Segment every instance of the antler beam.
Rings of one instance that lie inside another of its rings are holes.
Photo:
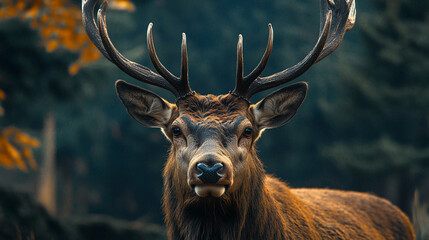
[[[186,37],[183,33],[182,38],[182,57],[181,78],[177,77],[170,73],[162,64],[159,60],[156,54],[152,34],[152,23],[149,24],[147,34],[148,47],[151,60],[159,75],[148,68],[125,58],[114,46],[111,41],[107,31],[106,17],[107,5],[107,1],[103,0],[99,8],[97,16],[97,25],[94,16],[95,5],[101,0],[82,0],[82,12],[83,24],[88,35],[94,44],[104,56],[116,65],[123,71],[132,77],[143,82],[163,88],[173,93],[177,99],[192,94],[188,79],[188,69]]]
[[[297,64],[278,73],[265,77],[259,77],[267,62],[272,48],[272,28],[269,24],[270,33],[267,48],[261,61],[255,69],[247,76],[243,79],[243,61],[242,38],[240,34],[237,48],[237,76],[236,87],[231,93],[249,100],[253,94],[272,88],[273,88],[293,80],[300,76],[312,66],[335,50],[340,44],[346,31],[350,30],[354,26],[356,12],[354,0],[337,0],[335,4],[332,0],[321,0],[321,26],[319,38],[315,46],[305,58]]]

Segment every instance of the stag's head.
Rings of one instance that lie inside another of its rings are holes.
[[[290,85],[274,92],[255,104],[250,103],[250,99],[254,94],[283,84],[295,79],[316,63],[334,51],[340,44],[345,32],[353,26],[355,16],[354,1],[338,0],[336,4],[330,0],[321,0],[321,23],[320,34],[316,44],[310,53],[298,64],[273,75],[265,77],[260,76],[268,61],[273,45],[273,30],[270,24],[268,42],[263,58],[251,73],[246,76],[243,75],[243,40],[240,34],[237,46],[237,69],[235,89],[227,94],[218,96],[210,95],[201,95],[191,90],[188,79],[188,66],[186,36],[182,36],[182,53],[180,77],[175,76],[164,67],[156,55],[152,34],[152,24],[148,24],[147,41],[150,58],[158,73],[127,59],[116,50],[107,34],[106,17],[107,2],[103,1],[98,11],[97,22],[94,18],[94,8],[98,0],[84,0],[82,5],[84,25],[89,36],[104,56],[129,75],[143,82],[167,89],[175,95],[176,99],[175,103],[171,103],[154,93],[121,80],[116,82],[117,93],[128,112],[135,120],[147,127],[160,128],[172,145],[170,156],[166,165],[167,173],[164,177],[172,177],[187,195],[203,197],[221,197],[226,192],[233,193],[241,188],[255,173],[255,169],[262,169],[254,151],[254,145],[264,129],[280,127],[293,117],[306,96],[307,84],[303,82]]]

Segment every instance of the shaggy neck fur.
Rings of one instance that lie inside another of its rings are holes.
[[[267,186],[266,179],[272,177],[265,175],[262,164],[255,154],[248,167],[247,176],[239,190],[232,193],[227,193],[219,198],[200,198],[188,187],[174,155],[173,150],[164,170],[164,187],[163,206],[169,239],[197,240],[204,239],[228,239],[232,240],[245,239],[287,239],[289,225],[294,227],[299,223],[302,227],[303,239],[318,239],[308,235],[312,224],[299,212],[302,208],[286,210],[279,207],[279,202]],[[295,208],[297,204],[297,198],[287,189],[291,199],[283,199],[291,204]],[[284,217],[285,211],[291,213],[294,217]],[[287,188],[285,184],[280,188]]]

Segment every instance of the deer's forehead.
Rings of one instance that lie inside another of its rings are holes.
[[[197,122],[212,122],[227,123],[235,121],[241,116],[246,116],[248,111],[248,103],[243,100],[229,94],[216,96],[214,95],[202,95],[196,94],[183,100],[178,103],[178,107],[180,112],[180,116],[186,116],[190,121]]]
[[[228,119],[220,118],[217,116],[207,116],[203,118],[198,117],[196,118],[192,116],[187,114],[183,114],[176,119],[176,122],[185,125],[189,132],[209,132],[228,133],[232,133],[236,131],[244,124],[248,124],[250,122],[242,115],[235,115],[234,117],[230,116]]]

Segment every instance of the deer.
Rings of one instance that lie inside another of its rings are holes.
[[[389,201],[367,193],[325,189],[294,189],[274,176],[267,173],[255,150],[255,144],[264,130],[280,127],[288,122],[296,113],[306,96],[308,84],[304,82],[295,83],[276,90],[258,102],[252,104],[250,100],[254,94],[283,85],[299,77],[311,67],[337,49],[347,31],[354,26],[356,13],[354,0],[320,0],[320,28],[318,40],[306,57],[297,64],[273,75],[261,77],[273,48],[273,26],[269,24],[268,42],[264,53],[259,63],[248,75],[244,76],[243,57],[243,37],[239,34],[237,46],[236,84],[232,91],[223,95],[201,95],[192,90],[189,84],[186,34],[182,33],[180,76],[175,76],[163,66],[156,53],[152,33],[153,23],[149,24],[147,31],[147,43],[150,59],[157,73],[124,57],[114,46],[108,34],[106,21],[107,1],[103,0],[99,6],[96,18],[93,11],[100,0],[83,0],[82,5],[83,24],[90,39],[104,56],[128,75],[142,82],[168,90],[175,96],[175,103],[170,102],[150,91],[121,80],[116,81],[117,95],[132,118],[145,127],[159,128],[172,145],[163,172],[163,195],[162,202],[168,238],[180,240],[221,239],[270,239],[415,239],[414,232],[407,216]]]

